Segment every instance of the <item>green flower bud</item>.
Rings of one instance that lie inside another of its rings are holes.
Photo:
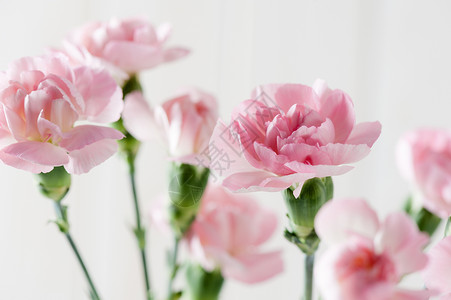
[[[61,165],[60,167],[56,167],[51,171],[47,173],[40,173],[36,175],[40,191],[43,195],[50,199],[57,201],[61,201],[69,190],[71,183],[71,176]]]
[[[292,188],[289,188],[283,191],[283,194],[287,208],[290,228],[293,233],[300,238],[305,238],[311,234],[314,229],[314,220],[317,213],[322,206],[333,197],[333,183],[331,177],[327,177],[323,178],[313,178],[306,181],[303,185],[300,195],[296,198],[293,194]]]
[[[169,193],[171,204],[169,208],[170,222],[173,229],[178,237],[182,237],[189,228],[191,224],[194,220],[198,210],[200,202],[208,181],[210,169],[188,164],[173,163],[170,174]]]
[[[219,299],[219,295],[224,282],[224,279],[219,269],[216,269],[210,272],[206,271],[200,266],[196,264],[190,264],[187,266],[186,273],[187,285],[186,292],[189,300],[215,300]]]

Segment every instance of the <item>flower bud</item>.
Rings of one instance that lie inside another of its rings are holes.
[[[40,191],[43,195],[50,199],[57,201],[62,200],[69,190],[71,183],[71,175],[66,171],[64,167],[60,166],[61,167],[56,167],[51,171],[47,173],[40,173],[35,176],[38,182]]]
[[[288,212],[289,224],[292,232],[300,238],[305,238],[314,230],[314,220],[317,213],[324,203],[330,200],[333,196],[333,183],[331,177],[326,177],[324,178],[313,178],[306,181],[303,185],[300,195],[296,198],[293,194],[293,190],[289,188],[283,191],[283,195],[285,200]]]
[[[177,237],[182,237],[189,228],[191,224],[194,220],[198,210],[200,201],[208,181],[209,173],[209,169],[193,165],[174,162],[170,173],[169,194],[171,202],[169,209],[170,223]]]
[[[210,272],[205,270],[200,266],[196,264],[189,264],[186,270],[187,287],[186,292],[188,295],[187,299],[196,300],[215,300],[219,299],[219,296],[224,280],[220,270],[216,269]]]

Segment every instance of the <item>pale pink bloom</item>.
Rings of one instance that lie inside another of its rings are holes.
[[[442,240],[429,251],[429,262],[425,270],[424,274],[426,285],[429,289],[436,290],[442,293],[440,300],[447,300],[451,299],[451,235]]]
[[[233,191],[250,191],[257,190],[278,191],[283,190],[293,185],[297,187],[295,191],[295,196],[299,195],[302,184],[305,180],[315,177],[323,177],[344,174],[353,168],[347,164],[358,161],[365,157],[380,134],[381,126],[379,122],[356,124],[353,104],[349,96],[341,90],[330,90],[323,80],[317,80],[312,88],[301,84],[273,84],[261,86],[253,91],[251,100],[244,101],[234,111],[230,125],[226,127],[222,122],[218,122],[212,137],[210,156],[221,151],[222,165],[217,173],[225,178],[223,184]]]
[[[107,22],[95,22],[89,23],[74,31],[69,35],[64,43],[66,53],[71,56],[74,60],[87,64],[102,65],[115,75],[121,71],[129,74],[133,74],[146,69],[152,68],[162,63],[172,61],[186,56],[189,52],[186,48],[176,47],[169,48],[164,46],[171,32],[171,27],[168,23],[155,27],[146,20],[139,18],[130,18],[128,19],[112,19]]]
[[[211,270],[219,266],[224,277],[233,279],[247,283],[256,283],[270,278],[283,271],[283,264],[280,251],[265,252],[259,248],[269,239],[276,229],[277,221],[275,214],[261,207],[252,199],[230,193],[220,186],[209,185],[202,199],[200,210],[186,237],[190,252],[195,259],[206,269]]]
[[[443,129],[422,129],[407,133],[400,139],[397,149],[397,159],[400,170],[403,176],[411,183],[414,188],[414,192],[413,196],[420,199],[424,207],[443,218],[448,218],[451,214],[451,132]]]
[[[26,57],[13,62],[7,71],[0,74],[0,136],[3,147],[0,151],[0,158],[5,164],[35,173],[51,171],[55,166],[64,166],[69,173],[78,174],[87,172],[93,167],[101,163],[117,151],[117,140],[123,137],[121,133],[111,128],[95,125],[79,124],[79,120],[100,123],[109,123],[119,119],[123,106],[121,89],[106,71],[95,70],[85,67],[71,68],[66,57],[56,54],[39,57]]]
[[[384,221],[380,222],[375,211],[362,199],[346,199],[338,200],[334,199],[325,204],[318,213],[315,220],[315,229],[322,242],[329,247],[318,262],[315,271],[317,284],[325,300],[388,300],[429,299],[431,293],[425,290],[417,291],[403,289],[397,285],[404,275],[423,269],[427,263],[427,256],[421,251],[428,241],[428,236],[419,231],[415,223],[404,213],[392,213]]]
[[[218,117],[217,104],[215,97],[199,89],[190,89],[152,109],[146,100],[140,92],[135,92],[126,96],[124,110],[122,116],[125,128],[136,138],[141,141],[151,140],[157,137],[162,139],[167,145],[172,160],[208,167],[209,159],[208,143],[212,133]]]
[[[200,164],[204,166],[208,166],[208,144],[218,117],[218,113],[217,102],[214,96],[198,89],[191,89],[165,102],[160,106],[156,107],[154,112],[155,120],[158,129],[168,146],[170,155],[174,160],[191,164]]]

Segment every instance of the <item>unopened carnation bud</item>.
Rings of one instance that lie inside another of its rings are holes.
[[[219,295],[223,284],[224,283],[224,279],[219,269],[215,269],[211,271],[208,271],[204,269],[199,265],[190,262],[186,269],[187,289],[188,299],[195,300],[215,300],[219,299]]]
[[[306,181],[303,185],[300,195],[296,198],[293,194],[293,190],[289,188],[283,191],[283,195],[285,200],[288,212],[289,224],[291,231],[299,237],[304,238],[308,236],[314,229],[314,220],[317,213],[322,206],[333,197],[333,183],[331,177],[326,177],[324,178],[313,178]]]
[[[193,165],[174,162],[170,174],[169,193],[171,204],[169,209],[170,221],[172,227],[178,237],[182,237],[189,228],[191,224],[194,220],[198,210],[200,202],[208,181],[210,169]]]
[[[61,167],[56,167],[51,171],[47,173],[40,173],[36,175],[38,182],[39,188],[41,193],[48,198],[53,200],[58,201],[62,200],[69,190],[71,183],[71,175],[66,171],[64,167],[60,166]]]

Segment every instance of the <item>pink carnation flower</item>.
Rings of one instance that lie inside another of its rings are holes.
[[[323,177],[342,174],[352,169],[348,164],[358,161],[369,153],[371,147],[380,134],[381,126],[379,122],[356,124],[353,104],[349,96],[341,90],[330,90],[323,81],[317,80],[312,88],[299,84],[274,84],[258,87],[252,94],[252,99],[243,102],[233,111],[231,124],[227,127],[221,122],[217,124],[210,147],[210,155],[212,159],[212,169],[225,178],[223,184],[233,191],[244,190],[250,191],[257,190],[278,191],[283,190],[293,185],[297,187],[295,196],[299,195],[302,184],[305,180],[315,177]],[[213,162],[215,156],[221,159]]]
[[[420,199],[427,209],[443,218],[451,217],[451,132],[447,130],[422,129],[410,132],[404,135],[398,144],[397,151],[397,158],[401,173],[414,187],[414,196]]]
[[[7,71],[0,74],[0,136],[3,147],[0,151],[0,158],[5,164],[35,173],[49,172],[56,166],[64,166],[69,173],[78,174],[87,172],[93,167],[104,161],[117,151],[117,140],[124,136],[112,128],[95,125],[81,124],[77,121],[89,121],[99,123],[109,123],[118,120],[123,107],[121,90],[107,72],[95,70],[85,67],[71,68],[66,57],[58,54],[40,57],[26,57],[13,62]]]
[[[133,136],[142,141],[151,139],[157,136],[161,137],[168,145],[170,157],[174,160],[186,163],[208,167],[208,144],[215,125],[217,120],[217,103],[215,97],[198,89],[190,89],[156,107],[152,110],[144,98],[140,93],[135,93],[128,95],[125,100],[125,106],[123,115],[124,125]]]
[[[391,213],[381,224],[375,211],[371,209],[363,199],[345,199],[341,200],[333,200],[325,204],[318,213],[315,220],[315,229],[319,237],[329,248],[320,259],[315,270],[316,279],[320,290],[325,300],[400,300],[429,299],[430,291],[413,291],[400,288],[398,284],[404,275],[423,269],[427,263],[427,256],[421,251],[428,241],[428,237],[419,231],[414,223],[403,213]]]
[[[426,285],[429,289],[440,291],[442,294],[439,300],[451,300],[451,235],[442,240],[429,251],[429,262],[425,270],[424,274]]]
[[[210,270],[219,267],[224,277],[233,279],[247,283],[256,283],[270,278],[282,272],[283,264],[280,251],[264,252],[259,248],[270,238],[277,226],[276,216],[271,212],[262,208],[252,199],[230,193],[220,186],[213,186],[209,185],[203,197],[200,210],[187,235],[187,240],[191,254],[205,269]]]
[[[188,49],[177,47],[168,48],[164,46],[171,32],[171,26],[167,23],[156,28],[145,19],[134,18],[119,20],[114,18],[108,22],[97,22],[89,23],[71,33],[67,38],[64,44],[66,52],[76,61],[91,65],[102,65],[117,77],[121,77],[121,71],[129,74],[133,74],[146,69],[152,68],[162,63],[172,61],[185,56],[189,53]]]

